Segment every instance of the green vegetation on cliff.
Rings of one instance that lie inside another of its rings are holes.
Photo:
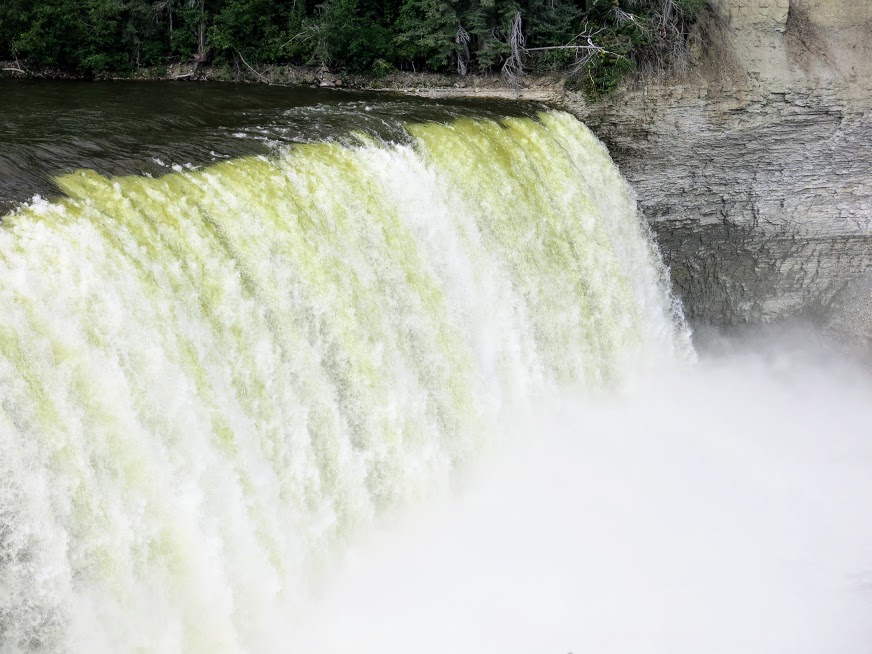
[[[51,68],[83,74],[127,73],[143,67],[156,67],[184,60],[222,64],[317,64],[359,72],[385,73],[393,69],[458,73],[500,71],[512,79],[525,72],[567,71],[575,84],[593,96],[610,91],[625,74],[641,67],[667,68],[677,63],[685,50],[688,30],[696,15],[705,7],[706,0],[359,0],[4,0],[0,5],[0,58],[43,69]]]

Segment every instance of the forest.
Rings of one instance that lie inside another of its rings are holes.
[[[706,0],[78,0],[3,0],[0,4],[0,60],[14,62],[15,67],[66,71],[80,75],[123,74],[180,62],[219,65],[296,64],[326,66],[332,69],[383,75],[395,70],[468,73],[497,72],[514,82],[527,73],[561,72],[577,87],[593,96],[606,93],[628,74],[645,69],[666,70],[682,63],[691,26],[706,6]]]

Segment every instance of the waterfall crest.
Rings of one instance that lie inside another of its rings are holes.
[[[83,651],[274,651],[313,568],[383,509],[413,501],[449,484],[452,472],[499,436],[501,419],[559,388],[612,384],[629,370],[690,352],[689,338],[671,299],[657,252],[637,213],[633,193],[590,130],[565,113],[544,112],[539,117],[408,125],[408,143],[385,143],[360,135],[356,144],[316,143],[165,175],[109,178],[83,170],[56,179],[66,198],[53,202],[35,199],[4,218],[0,236],[0,650]]]

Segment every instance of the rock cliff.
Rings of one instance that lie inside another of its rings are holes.
[[[637,191],[642,211],[653,226],[692,324],[734,325],[765,322],[798,314],[815,316],[841,332],[862,331],[872,322],[868,304],[860,301],[869,285],[867,273],[872,267],[872,2],[847,0],[712,0],[710,13],[700,25],[692,66],[682,79],[645,84],[623,90],[598,106],[568,103],[597,132]]]

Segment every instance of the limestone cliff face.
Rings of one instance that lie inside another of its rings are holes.
[[[814,313],[845,329],[845,317],[853,314],[849,304],[870,285],[856,281],[872,269],[872,0],[712,0],[711,15],[699,26],[705,47],[698,47],[691,72],[677,85],[674,80],[627,89],[597,107],[571,106],[599,134],[638,193],[641,208],[655,231],[692,323],[726,325],[769,321],[798,313]]]

